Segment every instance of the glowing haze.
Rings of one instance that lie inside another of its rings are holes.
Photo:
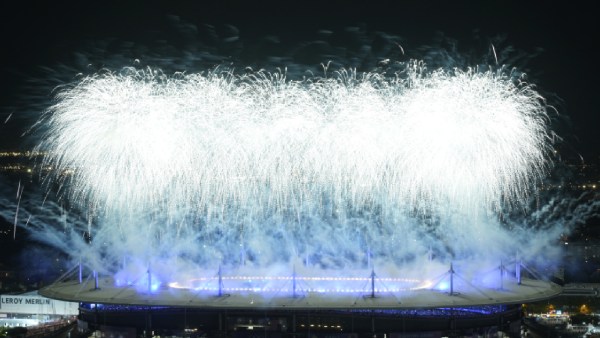
[[[234,269],[261,269],[270,273],[281,267],[315,269],[325,273],[329,269],[363,269],[374,265],[391,275],[407,266],[418,266],[429,254],[441,263],[471,259],[494,262],[524,250],[512,232],[501,225],[497,215],[524,202],[548,169],[547,155],[551,147],[544,99],[530,86],[503,69],[428,70],[420,62],[412,62],[396,75],[343,70],[325,77],[313,77],[295,81],[286,79],[285,73],[254,72],[243,75],[220,69],[206,73],[168,75],[152,69],[99,73],[58,89],[56,100],[39,123],[44,133],[38,150],[47,152],[46,163],[55,168],[56,179],[63,183],[66,198],[88,213],[92,242],[87,244],[76,231],[59,242],[75,258],[82,258],[90,267],[126,280],[140,278],[151,266],[156,281],[171,282],[206,268],[213,272],[219,264]],[[422,275],[422,268],[412,274]]]

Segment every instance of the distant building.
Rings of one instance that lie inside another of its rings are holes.
[[[19,326],[24,327],[37,326],[44,323],[50,322],[54,322],[66,319],[73,319],[78,313],[79,304],[74,302],[68,302],[51,299],[41,296],[35,291],[26,293],[13,295],[0,295],[0,326],[9,327],[14,327]]]

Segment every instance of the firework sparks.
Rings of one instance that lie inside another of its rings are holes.
[[[517,82],[505,70],[427,70],[421,63],[413,62],[398,76],[342,70],[329,77],[291,81],[281,73],[258,72],[243,76],[224,71],[169,76],[154,70],[127,69],[118,73],[108,72],[91,76],[62,89],[40,124],[47,129],[38,150],[47,152],[46,164],[57,169],[56,173],[72,172],[67,181],[71,199],[98,212],[100,227],[95,231],[103,244],[94,249],[111,253],[101,258],[146,265],[156,257],[186,257],[198,266],[210,261],[224,262],[240,256],[259,266],[310,255],[320,267],[340,266],[339,260],[362,261],[356,253],[374,248],[373,256],[393,262],[431,249],[431,233],[421,229],[424,217],[436,218],[447,227],[472,229],[481,222],[491,224],[485,231],[475,230],[473,239],[459,232],[443,239],[451,248],[433,247],[439,253],[468,253],[485,248],[490,255],[498,254],[506,243],[498,240],[500,230],[490,214],[520,202],[547,170],[549,143],[544,99],[529,85]],[[143,239],[152,244],[148,246],[135,245]]]

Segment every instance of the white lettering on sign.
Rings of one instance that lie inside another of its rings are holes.
[[[36,295],[0,295],[0,313],[38,314],[76,315],[78,312],[78,303],[72,302],[67,302],[50,299]]]

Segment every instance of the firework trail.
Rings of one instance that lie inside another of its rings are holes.
[[[493,261],[520,246],[501,225],[496,215],[515,206],[521,206],[549,169],[550,134],[544,99],[531,87],[503,68],[440,69],[428,70],[421,62],[409,62],[396,76],[341,70],[322,78],[315,77],[297,81],[288,80],[285,73],[260,71],[240,75],[221,69],[205,73],[168,75],[156,70],[127,68],[119,72],[101,72],[59,89],[54,102],[37,126],[43,135],[37,150],[48,154],[43,163],[56,169],[49,181],[61,181],[66,198],[88,212],[95,223],[92,243],[83,246],[81,238],[71,238],[74,258],[85,250],[90,265],[140,272],[151,263],[167,275],[199,266],[248,264],[262,268],[299,259],[324,269],[362,266],[372,258],[382,265],[401,265],[435,253],[436,257],[458,259],[479,256]]]
[[[373,202],[396,206],[426,201],[430,203],[463,204],[470,209],[474,206],[503,206],[512,201],[522,199],[529,189],[546,172],[546,153],[549,149],[545,110],[542,99],[530,86],[515,84],[508,74],[501,72],[466,70],[426,72],[414,63],[407,78],[384,79],[380,74],[364,74],[342,71],[337,76],[300,82],[286,81],[285,74],[260,72],[249,76],[236,76],[228,72],[167,76],[157,71],[128,69],[121,73],[108,73],[89,77],[59,93],[44,122],[48,130],[40,149],[50,154],[46,163],[62,172],[73,170],[71,191],[75,199],[102,205],[112,212],[143,208],[192,206],[204,210],[234,205],[242,207],[259,201],[263,212],[270,214],[292,208],[314,207],[326,195],[358,208]]]

